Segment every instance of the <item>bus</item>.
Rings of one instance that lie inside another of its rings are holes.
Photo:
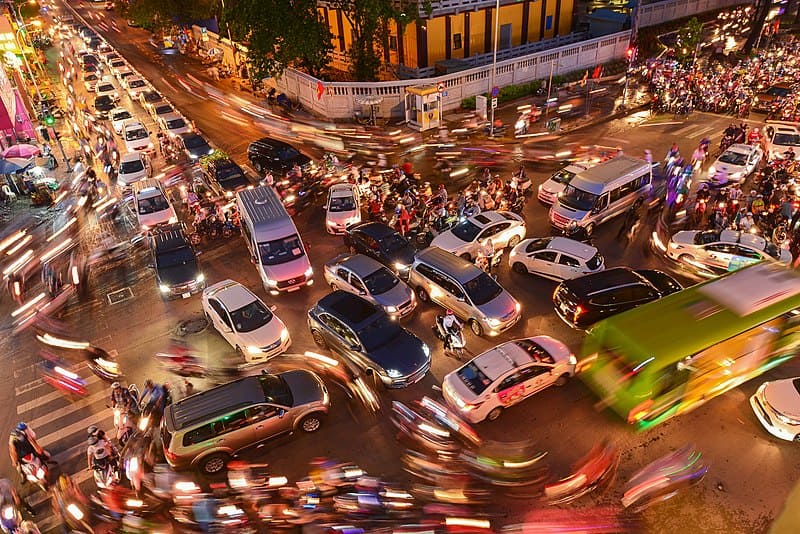
[[[709,400],[759,375],[793,357],[800,347],[800,273],[775,262],[762,262],[683,290],[663,298],[601,321],[592,328],[584,342],[582,358],[578,365],[579,375],[600,398],[600,408],[609,408],[640,429],[649,428],[677,415],[688,412]]]

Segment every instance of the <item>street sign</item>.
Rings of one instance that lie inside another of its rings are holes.
[[[498,108],[497,107],[498,103],[498,99],[496,98],[492,98],[491,103],[491,105],[492,109]]]
[[[498,86],[494,86],[491,90],[491,95],[493,98],[497,98],[499,95],[500,89]]]
[[[437,91],[440,93],[444,93],[445,91],[445,86],[444,82],[439,82],[437,85]]]

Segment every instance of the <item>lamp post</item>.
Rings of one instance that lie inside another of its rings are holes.
[[[490,123],[489,134],[492,138],[494,134],[494,124],[495,108],[493,104],[494,97],[492,96],[491,92],[495,85],[496,68],[499,32],[499,18],[500,0],[496,0],[494,32],[493,53],[493,60],[489,86],[490,100],[490,105],[491,109],[490,114]]]
[[[36,92],[38,99],[38,105],[40,105],[43,100],[33,72],[30,67],[24,48],[24,45],[20,44],[20,34],[26,27],[33,26],[40,27],[42,23],[38,19],[26,24],[20,25],[16,32],[17,42],[20,47],[25,65],[27,70],[30,75],[30,78]],[[37,118],[39,114],[37,111]]]
[[[232,48],[233,54],[234,67],[238,72],[238,68],[237,53],[238,51],[236,45],[233,40],[232,37],[229,24],[228,24],[227,20],[225,21],[228,38]],[[221,8],[224,13],[225,8],[225,4],[224,0],[220,0]]]

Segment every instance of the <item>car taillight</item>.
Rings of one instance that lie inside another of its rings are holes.
[[[170,451],[165,447],[163,452],[165,457],[168,461],[174,462],[178,459],[178,455]]]

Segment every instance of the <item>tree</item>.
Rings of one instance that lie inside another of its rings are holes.
[[[675,47],[676,56],[680,61],[685,62],[688,58],[693,57],[697,48],[702,40],[702,33],[703,25],[695,16],[678,30]]]
[[[743,48],[744,54],[749,54],[755,46],[758,41],[762,31],[771,6],[771,0],[758,0],[756,4],[754,18],[750,27],[751,29]]]
[[[317,9],[316,0],[235,0],[226,5],[225,18],[230,24],[235,39],[242,39],[248,43],[248,59],[255,79],[280,75],[288,65],[295,64],[315,76],[319,75],[329,62],[328,56],[332,49],[332,36]]]
[[[171,26],[174,22],[185,23],[211,18],[217,14],[219,9],[219,0],[130,0],[130,2],[122,2],[117,4],[121,8],[122,15],[142,26],[156,30]]]

